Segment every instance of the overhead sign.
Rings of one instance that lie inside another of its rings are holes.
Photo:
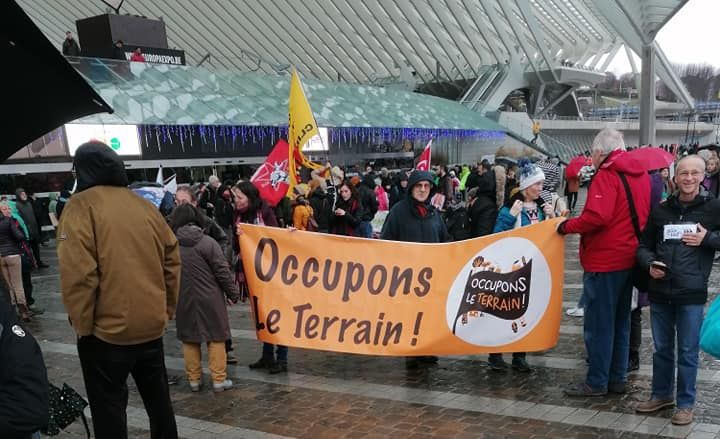
[[[125,156],[141,156],[140,144],[137,127],[136,125],[108,125],[86,124],[66,124],[65,128],[70,156],[74,156],[78,147],[87,142],[95,140],[103,142],[112,148],[118,155]]]
[[[240,245],[245,277],[248,283],[258,339],[265,342],[294,347],[374,355],[407,356],[539,351],[554,347],[558,340],[562,305],[564,239],[554,231],[559,220],[548,221],[511,231],[459,242],[428,244],[362,239],[242,224]]]

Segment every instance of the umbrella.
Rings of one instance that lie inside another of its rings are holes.
[[[572,178],[577,177],[580,171],[586,164],[587,159],[584,155],[579,155],[571,160],[568,164],[565,171],[566,178]]]
[[[640,161],[647,171],[667,168],[673,164],[675,158],[674,155],[660,148],[652,147],[642,147],[625,153]]]
[[[0,163],[27,144],[65,123],[87,115],[103,112],[113,112],[112,108],[102,99],[42,33],[14,0],[0,1],[0,59],[6,60],[0,70],[0,84],[4,84],[5,90],[3,96],[8,110],[2,120],[3,141],[0,147]]]

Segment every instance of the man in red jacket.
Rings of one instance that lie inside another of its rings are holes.
[[[627,379],[626,375],[628,358],[632,288],[632,274],[638,242],[631,218],[629,201],[620,175],[624,175],[629,185],[641,231],[645,226],[649,213],[650,184],[648,175],[641,162],[627,155],[622,134],[615,130],[607,128],[600,131],[593,142],[592,151],[593,165],[597,170],[588,191],[585,207],[580,216],[561,223],[557,230],[561,234],[577,233],[581,235],[580,250],[580,260],[584,270],[583,289],[585,304],[584,337],[589,363],[586,381],[564,390],[568,396],[602,396],[609,392],[624,393]]]

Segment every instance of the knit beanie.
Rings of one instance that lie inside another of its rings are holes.
[[[521,160],[519,164],[519,190],[523,190],[534,184],[545,180],[545,176],[543,172],[539,167],[534,164],[530,162],[525,160]]]

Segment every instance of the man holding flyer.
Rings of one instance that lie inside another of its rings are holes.
[[[708,279],[712,268],[715,251],[720,248],[720,200],[714,198],[700,186],[705,174],[705,161],[697,155],[690,155],[677,162],[675,177],[678,191],[652,210],[637,253],[638,263],[648,270],[650,276],[649,291],[652,333],[654,342],[652,392],[649,400],[638,405],[635,410],[640,413],[651,413],[667,407],[677,406],[671,420],[674,425],[689,425],[693,419],[693,409],[696,397],[696,381],[699,358],[699,336],[703,318],[703,311],[708,295]],[[675,342],[677,338],[677,390],[673,392],[675,373]]]

